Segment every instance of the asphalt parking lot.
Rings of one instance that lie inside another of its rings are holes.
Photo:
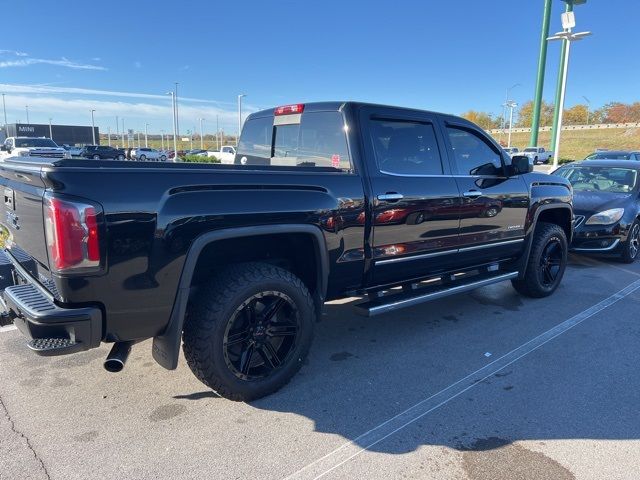
[[[640,263],[631,265],[573,256],[562,285],[553,297],[539,301],[522,298],[506,283],[371,319],[354,315],[348,302],[330,304],[318,329],[308,362],[288,386],[272,396],[247,405],[219,398],[192,377],[183,360],[175,373],[164,370],[151,359],[150,342],[137,345],[123,373],[113,375],[101,368],[108,347],[68,357],[43,358],[30,354],[17,330],[0,330],[0,479],[172,478],[305,479],[309,478],[560,479],[637,479],[640,475],[640,379],[638,345],[640,341]]]

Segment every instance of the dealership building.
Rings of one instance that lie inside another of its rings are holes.
[[[60,125],[38,124],[27,124],[15,123],[6,125],[2,133],[4,134],[2,140],[7,137],[23,136],[32,137],[50,137],[59,145],[67,144],[70,145],[90,145],[94,143],[93,138],[92,127],[88,126]],[[98,127],[94,127],[96,143],[99,144],[99,131]]]

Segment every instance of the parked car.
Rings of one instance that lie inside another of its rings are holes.
[[[567,179],[572,185],[574,193],[575,232],[571,250],[584,253],[614,255],[620,257],[624,262],[631,263],[637,258],[640,246],[640,183],[638,178],[640,173],[640,164],[633,160],[587,160],[566,165],[559,168],[553,173]]]
[[[41,355],[60,355],[95,348],[103,342],[116,342],[104,363],[108,371],[121,371],[133,343],[153,337],[152,355],[164,368],[176,369],[181,344],[189,366],[200,380],[226,398],[245,401],[265,396],[281,388],[300,369],[310,348],[314,327],[325,301],[359,295],[366,298],[355,307],[362,314],[372,316],[510,279],[517,292],[534,298],[552,295],[562,280],[572,233],[571,185],[565,178],[532,172],[527,159],[512,160],[484,130],[463,118],[424,111],[351,102],[327,102],[284,106],[250,114],[243,128],[234,165],[206,164],[160,164],[151,170],[143,162],[124,162],[115,169],[112,162],[42,161],[35,166],[11,158],[0,170],[0,184],[11,187],[12,202],[4,202],[0,219],[7,222],[13,241],[3,257],[0,289],[10,318],[28,339],[28,347]]]
[[[640,161],[640,151],[632,151],[614,150],[612,151],[608,150],[601,150],[593,153],[589,155],[584,159],[589,160],[599,160],[603,159],[614,160],[631,160]]]
[[[73,145],[63,144],[62,146],[72,157],[75,156],[81,156],[82,151],[83,147]]]
[[[134,160],[145,161],[149,160],[162,161],[167,161],[167,156],[165,153],[153,148],[142,147],[132,150],[131,154],[131,158]]]
[[[89,145],[84,147],[82,151],[80,156],[90,159],[99,160],[108,159],[125,160],[125,151],[122,149],[118,149],[113,147],[100,145]]]
[[[517,155],[523,155],[528,157],[532,160],[534,165],[541,164],[545,164],[549,163],[550,158],[553,156],[553,152],[547,151],[542,147],[527,147],[521,152]]]
[[[8,158],[15,157],[55,158],[53,159],[71,158],[71,155],[63,148],[59,146],[51,139],[43,137],[7,137],[0,148],[0,162]]]
[[[236,152],[236,148],[232,146],[222,146],[220,151],[207,152],[207,157],[214,157],[218,159],[223,164],[233,164],[235,158]]]
[[[519,153],[519,151],[518,147],[504,147],[505,152],[511,156],[513,156]]]

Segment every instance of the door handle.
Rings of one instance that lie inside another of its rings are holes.
[[[474,198],[482,196],[484,194],[480,191],[474,190],[469,190],[471,191],[464,192],[463,195],[465,197]]]
[[[385,194],[378,195],[377,198],[380,201],[384,201],[391,202],[400,200],[404,198],[402,194],[393,192],[389,192]]]

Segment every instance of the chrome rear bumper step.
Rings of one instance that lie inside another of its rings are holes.
[[[472,276],[448,283],[429,286],[417,287],[414,285],[410,288],[403,288],[402,293],[395,293],[376,296],[372,295],[370,300],[355,305],[356,311],[360,314],[370,317],[407,307],[431,301],[448,296],[472,290],[484,286],[508,280],[514,279],[518,277],[518,272],[495,272],[497,273]]]

